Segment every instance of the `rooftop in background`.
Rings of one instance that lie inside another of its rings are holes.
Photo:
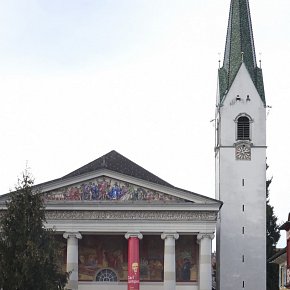
[[[280,231],[281,230],[289,231],[290,229],[290,212],[288,216],[288,221],[287,221],[280,227]]]

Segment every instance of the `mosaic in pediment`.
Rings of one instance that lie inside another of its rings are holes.
[[[72,200],[93,201],[116,200],[123,201],[132,201],[139,200],[151,202],[152,201],[184,201],[184,200],[167,194],[142,187],[126,182],[106,177],[101,177],[77,184],[76,184],[52,191],[45,193],[45,200],[65,200],[74,201]]]

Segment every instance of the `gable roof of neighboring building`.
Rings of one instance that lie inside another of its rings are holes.
[[[282,230],[289,231],[290,229],[290,212],[288,216],[288,221],[286,221],[282,226],[281,225],[279,229]]]
[[[274,263],[278,264],[282,263],[286,261],[286,247],[282,249],[278,249],[276,253],[271,257],[267,260],[270,263]]]
[[[220,102],[222,102],[227,92],[230,88],[242,63],[244,63],[259,94],[264,104],[265,104],[265,96],[262,72],[261,68],[257,67],[255,50],[250,11],[248,0],[232,0],[231,2],[230,9],[227,32],[226,42],[224,56],[223,67],[219,69],[219,76]]]

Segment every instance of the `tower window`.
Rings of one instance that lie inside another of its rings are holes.
[[[238,118],[237,123],[237,139],[240,140],[250,140],[250,122],[249,118],[245,116],[242,116]]]

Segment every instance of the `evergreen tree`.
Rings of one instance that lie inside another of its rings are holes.
[[[67,281],[67,274],[61,272],[60,268],[57,262],[57,255],[60,248],[53,234],[52,230],[45,229],[44,225],[45,221],[45,210],[42,198],[40,192],[33,191],[33,180],[26,170],[21,181],[19,180],[15,191],[10,193],[8,202],[6,203],[7,209],[3,213],[0,223],[1,228],[0,239],[0,286],[5,290],[50,290],[63,289]]]
[[[272,181],[272,178],[266,181],[266,195],[267,199],[266,208],[266,223],[267,221],[266,230],[266,247],[267,259],[268,259],[275,254],[276,246],[277,243],[280,237],[279,228],[277,224],[277,220],[278,220],[274,213],[274,208],[270,205],[269,198],[269,187]],[[278,290],[279,270],[279,266],[276,264],[268,263],[267,261],[267,290]]]

